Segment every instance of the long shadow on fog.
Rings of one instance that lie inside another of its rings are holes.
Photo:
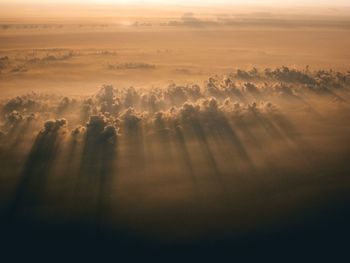
[[[144,133],[142,125],[142,118],[136,114],[132,108],[129,108],[124,114],[123,118],[122,129],[122,140],[120,143],[120,147],[123,147],[123,161],[127,168],[130,174],[137,173],[144,173],[146,168],[145,149]]]
[[[180,155],[186,167],[187,171],[188,174],[194,186],[196,194],[197,193],[198,193],[198,184],[196,176],[194,171],[189,152],[184,135],[182,128],[180,126],[176,126],[174,131],[174,135],[175,141],[180,152]]]
[[[251,117],[253,121],[257,123],[266,131],[267,135],[271,136],[272,139],[277,140],[284,140],[283,135],[270,119],[265,116],[259,112],[259,111],[254,108],[251,108],[249,112]]]
[[[335,92],[329,88],[324,84],[320,85],[309,85],[307,86],[308,90],[312,92],[314,94],[319,97],[323,97],[335,99],[339,101],[340,102],[346,102],[342,97]],[[329,83],[328,85],[330,85]]]
[[[174,157],[171,150],[172,145],[171,143],[172,135],[172,131],[168,128],[167,128],[163,119],[163,113],[157,113],[154,121],[153,126],[147,136],[145,143],[149,143],[148,147],[150,151],[146,153],[147,157],[151,156],[151,158],[158,158],[155,161],[161,164],[170,163],[174,163]]]
[[[65,161],[64,163],[66,164],[64,170],[64,174],[68,176],[72,173],[73,174],[75,174],[76,171],[75,170],[76,167],[74,167],[75,162],[80,162],[80,160],[77,160],[77,156],[82,157],[78,155],[80,154],[78,150],[83,141],[79,141],[79,139],[74,135],[72,135],[72,137],[69,143],[67,148]]]
[[[258,128],[260,127],[264,132],[265,136],[254,136],[257,141],[259,142],[260,148],[263,152],[264,161],[266,168],[271,172],[268,174],[274,174],[278,165],[276,161],[277,156],[270,155],[271,151],[265,150],[265,146],[272,146],[276,143],[282,148],[284,153],[288,156],[289,162],[295,162],[296,167],[302,165],[304,169],[308,170],[311,168],[310,157],[317,153],[311,153],[314,151],[312,147],[289,118],[280,111],[276,110],[265,112],[261,112],[258,110],[251,109],[249,118],[251,118],[248,123],[241,122],[242,126],[239,128],[249,129],[249,124],[254,123]]]
[[[26,208],[28,206],[38,206],[42,200],[42,196],[45,189],[45,185],[58,152],[62,138],[65,132],[62,128],[66,125],[66,121],[63,119],[46,122],[43,130],[39,132],[35,141],[25,162],[23,170],[20,176],[18,186],[9,208],[9,219],[13,221],[22,208]]]
[[[243,136],[243,140],[250,142],[249,146],[245,146],[248,147],[253,147],[253,150],[257,149],[260,152],[265,152],[265,149],[266,150],[264,146],[270,142],[272,142],[265,139],[258,135],[256,131],[253,130],[257,128],[256,125],[261,125],[254,122],[254,125],[250,125],[252,124],[248,122],[241,116],[237,116],[239,117],[234,118],[233,123],[232,125],[238,130],[236,131],[240,131]],[[272,158],[266,158],[268,154],[264,154],[265,160],[264,158],[265,165],[267,165],[272,171],[273,164],[273,160],[270,159]]]
[[[227,191],[224,180],[223,181],[223,176],[215,159],[211,148],[209,144],[207,136],[197,115],[192,117],[183,119],[184,133],[189,134],[189,138],[194,137],[199,143],[204,156],[215,178],[214,179],[219,185],[225,197],[227,197]]]
[[[25,142],[25,137],[27,134],[28,130],[32,129],[31,128],[31,125],[29,121],[28,122],[20,127],[17,134],[11,136],[9,149],[12,150],[16,149],[19,146],[23,143]]]
[[[59,172],[63,175],[65,180],[62,185],[65,192],[67,196],[74,200],[75,195],[78,185],[78,181],[80,174],[81,162],[83,154],[82,153],[85,145],[86,129],[84,126],[79,125],[71,131],[69,138],[67,142],[67,146],[64,150],[64,154],[63,159],[64,166]]]
[[[27,157],[27,152],[30,151],[32,144],[36,138],[36,135],[31,133],[33,129],[33,119],[31,118],[21,119],[17,119],[13,122],[8,123],[4,126],[10,126],[6,133],[0,133],[0,156],[2,172],[4,175],[11,174],[15,177],[19,176]]]
[[[192,185],[195,198],[197,198],[199,193],[198,183],[191,159],[185,136],[182,127],[178,124],[177,120],[173,123],[170,124],[171,128],[167,128],[166,122],[163,117],[164,117],[163,113],[158,112],[154,121],[154,131],[153,136],[147,137],[156,145],[159,147],[152,151],[152,155],[156,154],[157,158],[156,162],[167,168],[160,168],[163,174],[171,173],[175,172],[176,175],[179,170],[180,172],[177,177],[181,176],[186,176],[188,181]],[[174,151],[171,149],[174,148]],[[177,165],[173,165],[176,163]]]
[[[15,152],[18,146],[25,142],[26,137],[28,134],[32,129],[34,125],[34,122],[33,124],[35,118],[34,114],[29,115],[25,117],[17,111],[14,111],[6,115],[6,124],[5,126],[9,128],[6,134],[6,143],[7,151]]]
[[[102,216],[105,213],[109,206],[109,197],[111,190],[112,181],[115,174],[115,163],[117,156],[117,131],[114,126],[110,126],[106,124],[101,116],[91,116],[87,128],[84,147],[82,153],[81,163],[79,171],[75,200],[78,203],[74,203],[77,209],[82,210],[83,213],[88,213],[86,219],[90,223],[95,223],[99,224]]]
[[[286,115],[279,111],[274,111],[269,113],[263,117],[262,121],[269,122],[271,127],[275,127],[273,128],[276,129],[283,140],[290,140],[294,145],[288,149],[298,155],[304,156],[304,149],[307,149],[309,152],[312,148],[304,139],[302,135],[298,130],[296,126],[290,120]],[[286,145],[287,147],[287,142]]]
[[[250,164],[253,169],[253,165],[243,143],[242,143],[235,130],[229,122],[227,118],[223,113],[219,113],[219,114],[208,120],[212,123],[209,124],[210,129],[211,130],[207,131],[212,133],[216,139],[221,141],[221,143],[230,145],[230,150],[231,148],[232,153],[236,153],[240,159]]]

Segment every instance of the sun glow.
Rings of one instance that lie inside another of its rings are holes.
[[[184,0],[104,0],[100,1],[96,0],[33,0],[29,1],[21,0],[0,0],[0,3],[20,3],[28,5],[29,4],[109,4],[135,5],[138,4],[143,5],[147,4],[158,5],[214,5],[222,4],[229,5],[266,5],[281,6],[285,5],[290,6],[318,6],[322,5],[329,6],[349,6],[350,4],[348,0],[320,0],[316,1],[312,0],[296,0],[292,1],[288,0],[244,0],[246,1],[238,0],[192,0],[188,1]]]

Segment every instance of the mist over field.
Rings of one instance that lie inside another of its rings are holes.
[[[303,263],[308,257],[325,259],[323,252],[332,252],[331,259],[342,258],[347,245],[350,194],[350,68],[350,7],[342,3],[299,6],[274,4],[272,0],[264,5],[218,4],[201,3],[169,5],[154,2],[142,5],[82,4],[1,4],[0,29],[0,228],[4,234],[1,239],[2,247],[11,253],[19,249],[30,255],[38,248],[43,255],[54,255],[59,247],[63,254],[75,253],[84,257],[107,255],[121,259],[125,257],[142,257],[147,254],[195,260],[210,255],[215,259],[233,253],[239,258],[255,261],[263,254],[272,254],[287,260],[295,256]]]

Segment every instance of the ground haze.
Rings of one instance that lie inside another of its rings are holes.
[[[73,247],[84,255],[109,249],[120,257],[135,253],[135,249],[166,256],[184,253],[198,259],[211,253],[223,255],[234,250],[237,256],[259,258],[262,252],[288,257],[291,248],[297,256],[341,249],[350,229],[347,225],[349,219],[350,87],[350,7],[337,5],[301,6],[269,5],[182,4],[107,5],[59,4],[0,4],[0,222],[5,234],[1,240],[10,248],[20,247],[29,251],[39,248],[49,253],[57,248]]]

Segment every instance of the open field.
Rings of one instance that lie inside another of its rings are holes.
[[[275,67],[283,65],[302,69],[309,65],[311,69],[331,69],[343,71],[348,70],[350,55],[350,18],[343,9],[329,13],[309,15],[288,13],[288,10],[275,10],[268,12],[249,10],[217,10],[199,9],[196,14],[188,12],[192,9],[168,11],[146,9],[141,16],[141,11],[124,10],[101,8],[100,11],[83,10],[80,14],[81,18],[70,18],[73,12],[41,13],[33,17],[19,11],[23,16],[17,20],[4,17],[0,21],[0,55],[9,57],[8,65],[1,67],[0,84],[1,96],[9,96],[21,91],[68,92],[75,95],[92,92],[103,83],[111,83],[119,87],[138,86],[165,86],[171,83],[203,82],[210,76],[217,74],[225,74],[239,68],[243,69]],[[114,64],[137,63],[142,65],[130,68],[113,68]],[[148,63],[151,67],[141,67]]]

